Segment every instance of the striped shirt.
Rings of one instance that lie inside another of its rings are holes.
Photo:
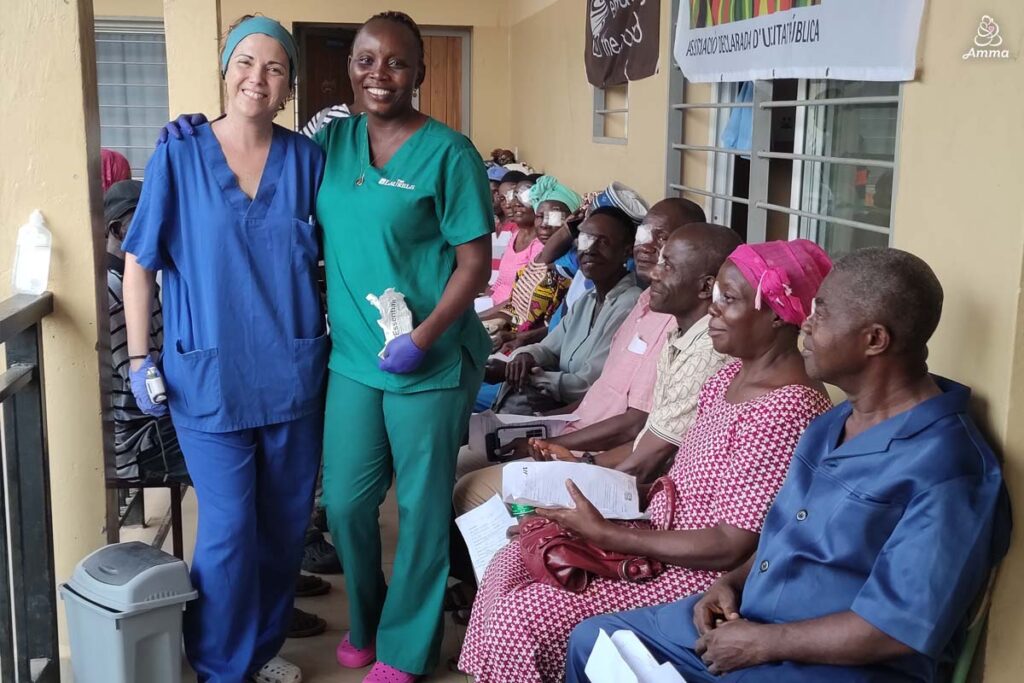
[[[178,480],[187,475],[175,432],[170,417],[154,418],[143,413],[138,407],[131,389],[129,357],[123,299],[123,274],[112,266],[108,271],[108,307],[110,318],[110,340],[111,356],[110,395],[115,454],[115,471],[118,479],[151,481],[151,473],[158,472]],[[162,311],[157,284],[154,297],[149,346],[150,353],[161,351],[163,340]]]
[[[306,137],[311,138],[319,131],[332,121],[336,119],[350,117],[351,113],[347,105],[343,104],[338,104],[323,109],[313,116],[302,129],[301,132]]]

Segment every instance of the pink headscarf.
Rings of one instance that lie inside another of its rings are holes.
[[[117,182],[131,179],[131,169],[129,161],[122,155],[115,151],[103,148],[101,152],[102,188],[104,192],[112,185]]]
[[[788,241],[774,241],[737,247],[729,257],[755,291],[755,308],[760,310],[764,300],[780,318],[788,323],[800,326],[810,314],[812,302],[822,281],[832,268],[832,262],[828,256],[816,243],[803,239]]]

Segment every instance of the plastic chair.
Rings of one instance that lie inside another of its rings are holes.
[[[973,663],[987,619],[991,605],[991,597],[998,568],[992,568],[985,588],[973,611],[967,630],[965,641],[955,664],[950,683],[967,683]]]

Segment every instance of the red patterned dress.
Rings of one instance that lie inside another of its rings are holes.
[[[744,403],[732,404],[725,400],[726,391],[742,364],[736,361],[722,369],[702,386],[696,419],[685,437],[669,474],[678,489],[674,518],[669,521],[663,493],[656,494],[649,507],[652,524],[661,529],[688,530],[712,528],[720,522],[757,533],[785,477],[797,441],[811,420],[832,407],[828,398],[803,385],[788,385]],[[567,643],[571,630],[582,621],[593,616],[671,602],[707,589],[722,572],[671,567],[651,582],[639,583],[594,578],[582,593],[573,593],[532,581],[521,560],[519,543],[512,542],[496,555],[486,571],[474,607],[458,667],[475,677],[476,683],[543,683],[563,681]]]

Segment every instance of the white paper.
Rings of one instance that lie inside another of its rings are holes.
[[[615,631],[610,637],[602,628],[585,667],[585,674],[592,683],[686,683],[685,679],[667,662],[660,665],[633,632],[626,630]]]
[[[511,360],[511,356],[505,353],[497,352],[499,353],[494,353],[489,356],[488,360],[495,360],[507,363]]]
[[[527,416],[495,413],[490,410],[474,414],[470,417],[469,431],[469,445],[472,450],[478,453],[486,453],[486,435],[495,431],[500,427],[512,425],[547,425],[548,438],[560,435],[569,423],[579,420],[579,415],[571,414],[548,416]]]
[[[382,358],[388,343],[399,336],[413,332],[413,315],[407,304],[403,294],[391,288],[387,288],[379,297],[372,294],[366,295],[366,299],[381,315],[378,324],[384,332],[384,345],[378,355]]]
[[[566,480],[571,479],[587,499],[608,519],[637,519],[645,516],[639,511],[639,497],[635,477],[615,470],[590,464],[559,461],[541,462],[529,460],[522,460],[506,464],[502,472],[502,500],[506,503],[516,503],[548,508],[573,508],[574,504],[566,486]]]
[[[483,574],[494,555],[508,543],[507,529],[517,523],[509,513],[501,498],[496,494],[484,503],[464,514],[456,518],[455,522],[465,540],[478,584],[482,582]]]
[[[647,342],[642,339],[639,335],[635,335],[628,347],[629,352],[639,355],[643,355],[646,353],[648,346]]]
[[[494,305],[492,297],[486,296],[479,297],[474,300],[474,309],[477,314],[491,309]],[[490,284],[493,284],[493,280],[498,276],[495,275]]]

